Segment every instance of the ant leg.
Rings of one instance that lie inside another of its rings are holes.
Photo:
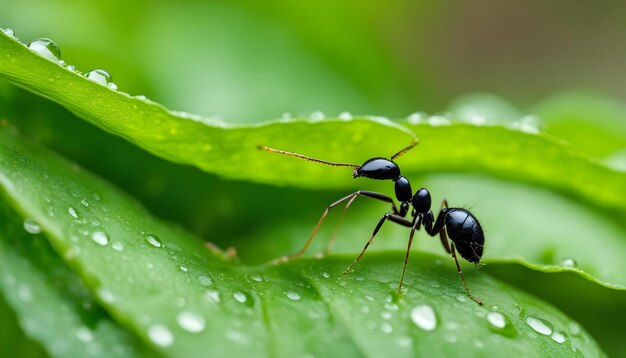
[[[414,138],[412,142],[406,147],[402,149],[398,152],[390,157],[392,161],[396,158],[404,154],[408,151],[414,147],[418,144],[419,140],[418,138]]]
[[[370,238],[365,245],[365,246],[361,252],[351,265],[342,273],[344,275],[351,271],[356,264],[358,263],[373,240],[375,236],[382,226],[387,219],[404,226],[408,227],[412,227],[413,223],[408,220],[404,218],[390,213],[386,213],[379,222],[373,232]]]
[[[395,204],[391,198],[381,194],[375,192],[363,191],[357,191],[353,197],[349,200],[344,208],[342,215],[333,232],[331,238],[328,243],[323,253],[324,255],[328,254],[334,245],[336,241],[338,232],[340,227],[345,219],[348,210],[354,201],[358,196],[363,196],[372,198],[391,203],[392,207],[393,213],[397,215],[398,211]]]
[[[421,216],[417,216],[413,219],[414,223],[412,226],[410,234],[406,253],[404,263],[403,269],[400,281],[398,288],[398,293],[401,293],[401,290],[403,281],[405,274],[406,269],[408,262],[410,250],[415,232],[420,229],[421,221]]]
[[[444,248],[448,254],[452,254],[451,249],[448,243],[448,240],[445,228],[442,228],[439,233],[440,240]]]
[[[339,199],[327,206],[319,220],[310,236],[306,242],[302,249],[295,253],[275,260],[275,262],[282,261],[286,261],[300,256],[306,252],[317,232],[330,210],[334,207],[347,200],[353,201],[355,197],[360,195],[372,198],[391,203],[394,213],[398,211],[393,201],[391,198],[379,193],[366,191],[358,191],[346,196]]]
[[[441,236],[441,232],[445,224],[445,220],[444,220],[449,209],[447,200],[443,198],[441,205],[439,213],[435,221],[432,211],[430,210],[424,215],[424,219],[423,221],[425,229],[428,234],[433,237],[439,233]],[[442,243],[445,249],[450,253],[450,250],[447,244],[447,240],[442,239]]]
[[[458,270],[458,274],[459,274],[465,290],[469,297],[477,303],[482,306],[483,302],[479,299],[474,296],[469,290],[464,279],[456,254],[456,249],[455,251],[454,243],[451,243],[451,247],[452,255],[455,261]]]

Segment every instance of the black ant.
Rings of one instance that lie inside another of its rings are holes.
[[[325,210],[303,248],[299,251],[282,259],[287,260],[300,256],[306,251],[328,213],[334,207],[345,201],[344,215],[358,195],[391,203],[392,212],[387,212],[378,223],[362,251],[354,261],[342,274],[348,274],[361,258],[386,220],[411,228],[405,257],[403,270],[398,289],[400,294],[408,260],[409,254],[415,231],[419,230],[423,224],[427,233],[432,236],[439,234],[440,240],[444,248],[454,259],[466,293],[480,306],[484,303],[469,292],[457,258],[456,251],[463,258],[478,265],[483,253],[484,236],[481,226],[476,218],[468,210],[461,208],[449,208],[447,200],[443,200],[438,216],[435,220],[431,207],[431,197],[428,189],[420,188],[413,196],[410,184],[408,179],[401,175],[400,168],[393,160],[402,155],[417,145],[417,138],[412,143],[395,154],[389,159],[378,157],[372,158],[366,161],[361,165],[331,162],[291,152],[260,146],[259,149],[274,153],[278,153],[332,166],[346,166],[354,168],[353,178],[362,177],[379,180],[394,180],[396,198],[400,203],[399,211],[391,197],[375,192],[360,190],[337,200],[329,205]],[[412,221],[404,218],[412,205]]]

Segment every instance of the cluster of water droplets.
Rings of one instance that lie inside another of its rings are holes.
[[[495,120],[484,115],[479,112],[466,111],[459,115],[455,115],[451,113],[445,113],[430,115],[423,112],[417,112],[410,115],[406,118],[407,122],[414,125],[426,124],[432,126],[446,126],[455,123],[465,123],[477,126],[504,126],[508,128],[518,130],[526,133],[535,134],[540,133],[542,126],[541,120],[536,115],[527,115],[517,120],[513,121]]]

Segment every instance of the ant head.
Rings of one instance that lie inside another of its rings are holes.
[[[431,198],[430,194],[427,189],[421,187],[415,194],[412,199],[412,204],[415,210],[420,214],[425,214],[430,210],[431,206]]]
[[[353,175],[353,178],[364,177],[372,179],[387,180],[397,180],[400,176],[400,169],[394,162],[388,159],[380,157],[376,157],[368,160],[360,166],[355,168]]]

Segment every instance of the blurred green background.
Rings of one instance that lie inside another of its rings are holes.
[[[306,116],[317,110],[334,117],[343,111],[400,118],[417,111],[462,115],[468,108],[490,118],[538,115],[546,132],[567,140],[591,156],[622,166],[626,158],[626,69],[626,3],[618,1],[595,3],[579,1],[528,2],[471,0],[463,2],[441,1],[348,2],[296,1],[185,1],[53,1],[3,0],[0,4],[0,26],[13,28],[23,42],[44,36],[57,41],[65,60],[83,72],[102,67],[111,73],[120,90],[152,99],[171,109],[221,117],[233,123],[251,123],[279,117],[286,113]],[[244,262],[257,264],[300,247],[294,238],[307,236],[322,209],[345,192],[322,192],[230,181],[153,157],[121,139],[93,127],[57,105],[0,81],[0,117],[12,120],[25,135],[52,148],[131,193],[157,215],[223,247],[235,246]],[[492,237],[515,239],[582,232],[592,235],[602,228],[625,232],[624,213],[606,213],[543,189],[476,176],[443,175],[412,179],[455,201],[475,208]],[[611,355],[626,354],[622,342],[624,321],[626,296],[566,274],[547,275],[510,265],[485,268],[551,302],[581,322]],[[380,215],[382,208],[364,203],[348,218],[337,251],[357,251]],[[378,248],[403,248],[403,230],[387,228]],[[365,188],[390,193],[390,186],[361,182]],[[497,222],[503,207],[511,213],[505,225]],[[360,223],[371,216],[371,228],[349,222]],[[546,261],[563,259],[556,253]],[[494,190],[501,195],[482,195]]]

